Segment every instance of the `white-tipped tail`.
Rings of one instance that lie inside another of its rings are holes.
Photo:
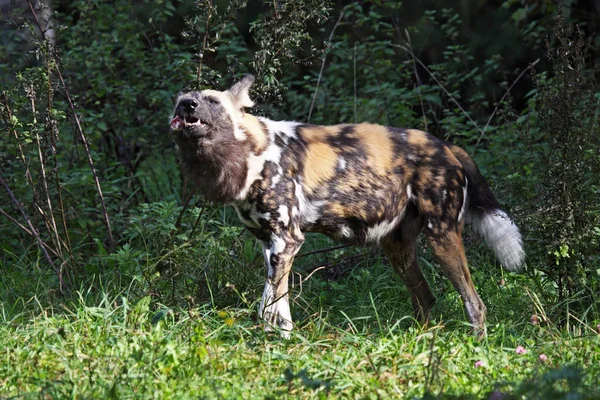
[[[524,261],[525,255],[523,248],[521,235],[516,225],[507,215],[503,210],[496,210],[494,211],[489,211],[479,215],[474,213],[470,214],[469,218],[473,228],[485,241],[493,250],[499,262],[508,270],[517,272],[521,270]]]

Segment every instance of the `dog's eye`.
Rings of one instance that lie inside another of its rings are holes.
[[[208,103],[215,104],[219,104],[219,102],[216,98],[212,97],[208,97],[207,100],[210,102]]]

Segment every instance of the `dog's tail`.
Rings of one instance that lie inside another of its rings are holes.
[[[463,166],[467,180],[467,197],[465,205],[466,220],[493,250],[499,262],[507,269],[511,271],[521,271],[525,255],[521,235],[517,226],[501,208],[493,193],[473,160],[464,150],[457,146],[451,145],[450,150]]]

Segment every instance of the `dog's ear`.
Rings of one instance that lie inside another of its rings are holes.
[[[245,75],[242,79],[233,85],[228,91],[229,94],[235,107],[243,111],[244,108],[249,108],[253,106],[254,102],[250,98],[249,94],[249,90],[255,80],[254,75]]]

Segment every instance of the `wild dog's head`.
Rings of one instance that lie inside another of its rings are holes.
[[[242,118],[245,108],[255,105],[249,96],[249,90],[254,81],[254,76],[248,74],[226,91],[205,90],[180,93],[177,99],[171,122],[171,128],[174,133],[199,139],[220,141],[226,139],[233,138],[242,141],[246,138],[238,129],[238,120]]]
[[[244,187],[248,170],[247,160],[254,142],[240,126],[250,117],[244,114],[244,108],[254,105],[249,96],[249,90],[254,81],[254,76],[247,75],[228,90],[224,91],[208,90],[179,93],[170,123],[177,146],[183,174],[194,182],[196,187],[210,200],[229,202],[235,200]]]

